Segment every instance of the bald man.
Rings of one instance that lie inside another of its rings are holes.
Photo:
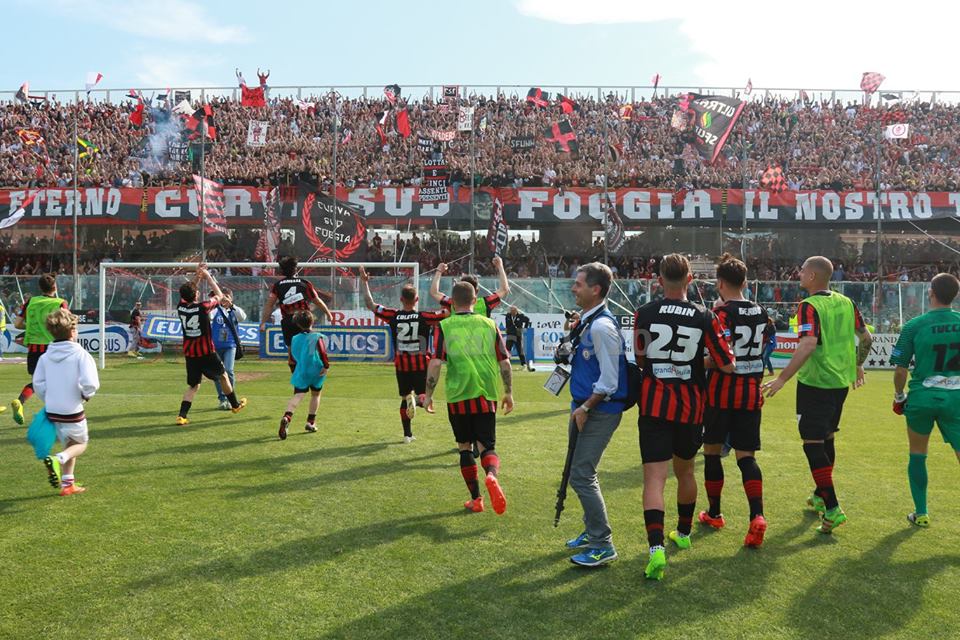
[[[855,304],[845,296],[828,289],[834,267],[826,257],[814,256],[805,261],[800,271],[800,285],[809,295],[798,307],[798,345],[790,362],[776,378],[763,386],[767,397],[773,397],[793,375],[797,374],[796,410],[802,445],[817,487],[806,502],[819,513],[821,521],[817,529],[820,533],[829,534],[848,519],[839,505],[832,475],[835,458],[835,437],[849,388],[859,388],[865,381],[863,364],[870,352],[872,338]]]

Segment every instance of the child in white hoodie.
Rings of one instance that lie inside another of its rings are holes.
[[[63,449],[60,453],[45,458],[44,463],[47,468],[50,482],[54,488],[61,488],[60,496],[69,496],[87,490],[75,482],[74,473],[76,458],[86,450],[88,441],[88,430],[83,403],[93,396],[99,387],[99,378],[94,360],[77,341],[77,318],[66,309],[61,308],[46,317],[46,326],[54,340],[39,360],[33,376],[34,390],[44,402],[48,418],[55,425],[58,439]]]

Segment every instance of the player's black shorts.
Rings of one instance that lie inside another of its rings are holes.
[[[212,381],[225,373],[225,369],[222,362],[216,353],[211,353],[206,355],[197,357],[186,357],[187,385],[192,387],[200,384],[204,376]]]
[[[639,438],[642,464],[672,460],[673,456],[686,460],[694,458],[702,443],[702,425],[687,424],[643,416],[638,418]]]
[[[848,393],[848,388],[830,389],[823,389],[810,386],[797,382],[796,408],[800,437],[805,440],[825,440],[829,435],[839,431],[839,424],[844,403]]]
[[[460,443],[467,443],[480,442],[486,450],[495,448],[496,432],[496,413],[490,412],[488,413],[448,415],[456,441]]]
[[[426,390],[426,370],[420,371],[396,371],[396,377],[399,395],[404,396],[408,394],[411,390],[418,395],[424,394]]]
[[[705,410],[703,444],[723,444],[729,435],[729,444],[733,449],[741,451],[758,451],[761,447],[760,436],[761,410],[727,409],[712,407],[708,406]]]
[[[33,375],[35,371],[38,362],[41,355],[46,352],[48,345],[30,345],[27,357],[27,368],[28,374]]]
[[[311,386],[307,388],[300,388],[294,387],[294,393],[299,394],[303,393],[304,394],[309,390],[315,392],[322,391],[323,385],[321,384],[320,386],[316,387]]]

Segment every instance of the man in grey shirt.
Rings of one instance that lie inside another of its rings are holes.
[[[584,532],[566,543],[567,548],[580,551],[570,559],[577,565],[595,567],[617,559],[605,505],[597,477],[597,467],[604,451],[621,420],[628,392],[627,377],[626,348],[616,320],[604,304],[612,281],[612,272],[606,265],[595,262],[578,267],[572,291],[578,305],[582,310],[579,323],[571,334],[574,347],[570,360],[571,366],[570,389],[572,400],[568,436],[577,440],[570,467],[570,483],[580,500],[584,513]]]

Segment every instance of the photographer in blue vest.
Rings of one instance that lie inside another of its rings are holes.
[[[231,384],[235,389],[234,367],[238,348],[238,324],[246,320],[247,315],[242,308],[233,304],[231,290],[223,289],[219,305],[210,314],[210,320],[213,340],[216,351],[222,362]],[[231,406],[218,381],[214,380],[218,396],[220,410],[230,410]]]
[[[608,563],[617,558],[605,505],[597,477],[597,467],[605,449],[620,423],[628,392],[626,346],[616,319],[607,308],[605,302],[613,277],[609,266],[595,262],[578,267],[572,291],[577,304],[581,309],[579,322],[570,333],[565,350],[562,344],[557,356],[565,359],[572,366],[569,384],[572,399],[568,436],[576,443],[570,463],[569,483],[576,493],[583,509],[584,532],[566,543],[568,549],[580,551],[570,559],[577,565],[593,567]]]

